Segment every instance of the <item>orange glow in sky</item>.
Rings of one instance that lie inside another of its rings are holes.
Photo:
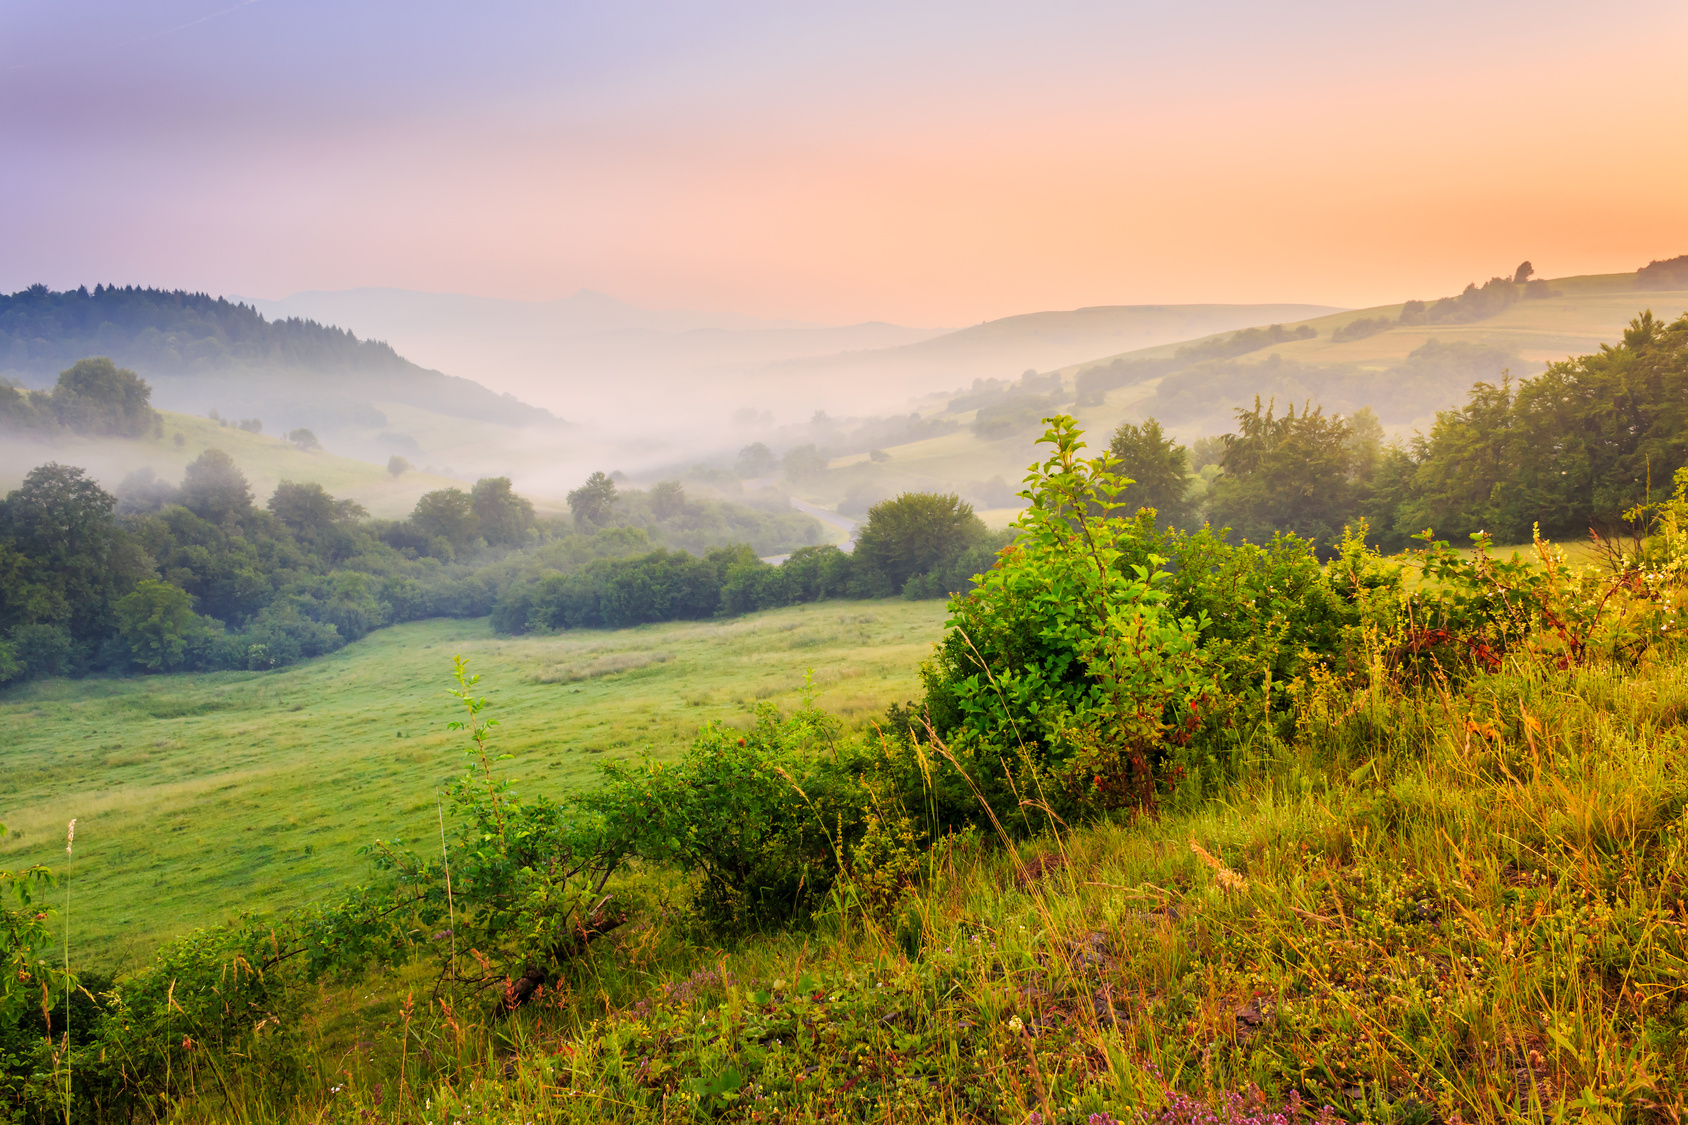
[[[1291,300],[1356,306],[1446,293],[1530,259],[1547,276],[1626,270],[1688,249],[1688,97],[1680,87],[1688,10],[1677,4],[1242,5],[852,6],[848,13],[769,5],[502,6],[493,18],[465,6],[375,4],[353,16],[328,3],[187,4],[158,9],[68,2],[0,15],[0,139],[13,167],[0,188],[0,287],[134,282],[278,297],[297,290],[385,286],[542,300],[590,287],[636,303],[838,323],[872,319],[951,326],[1029,310],[1103,304]],[[69,91],[54,59],[86,62]]]

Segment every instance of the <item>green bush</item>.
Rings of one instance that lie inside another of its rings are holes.
[[[924,670],[928,708],[939,734],[956,746],[998,809],[1034,800],[1056,816],[1152,799],[1153,773],[1169,738],[1180,738],[1214,688],[1197,647],[1202,618],[1179,617],[1169,603],[1164,558],[1140,550],[1142,525],[1118,518],[1116,506],[1129,481],[1113,472],[1111,458],[1082,459],[1080,433],[1072,417],[1057,416],[1039,443],[1053,446],[1049,458],[1031,471],[1019,537],[974,590],[951,601],[952,619],[937,654]]]

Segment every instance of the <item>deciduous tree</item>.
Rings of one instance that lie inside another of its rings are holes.
[[[1115,432],[1109,446],[1110,453],[1117,461],[1114,472],[1133,481],[1118,498],[1127,513],[1142,508],[1154,508],[1161,526],[1188,527],[1195,517],[1194,508],[1188,499],[1190,488],[1189,454],[1186,449],[1164,434],[1161,424],[1152,417],[1139,424],[1124,422]]]

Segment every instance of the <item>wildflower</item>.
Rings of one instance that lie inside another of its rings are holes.
[[[1024,1033],[1024,1026],[1023,1022],[1018,1015],[1014,1015],[1009,1020],[1007,1025],[1010,1031],[1017,1035]]]
[[[1241,891],[1247,889],[1247,881],[1224,865],[1221,861],[1202,848],[1192,835],[1190,842],[1191,851],[1214,873],[1215,881],[1228,891]]]
[[[66,848],[67,856],[71,854],[74,838],[74,834],[76,819],[72,818],[69,822],[67,832],[67,841]]]

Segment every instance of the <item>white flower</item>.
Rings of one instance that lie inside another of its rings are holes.
[[[1024,1032],[1024,1024],[1018,1015],[1014,1015],[1009,1020],[1007,1025],[1010,1031],[1017,1035]]]

